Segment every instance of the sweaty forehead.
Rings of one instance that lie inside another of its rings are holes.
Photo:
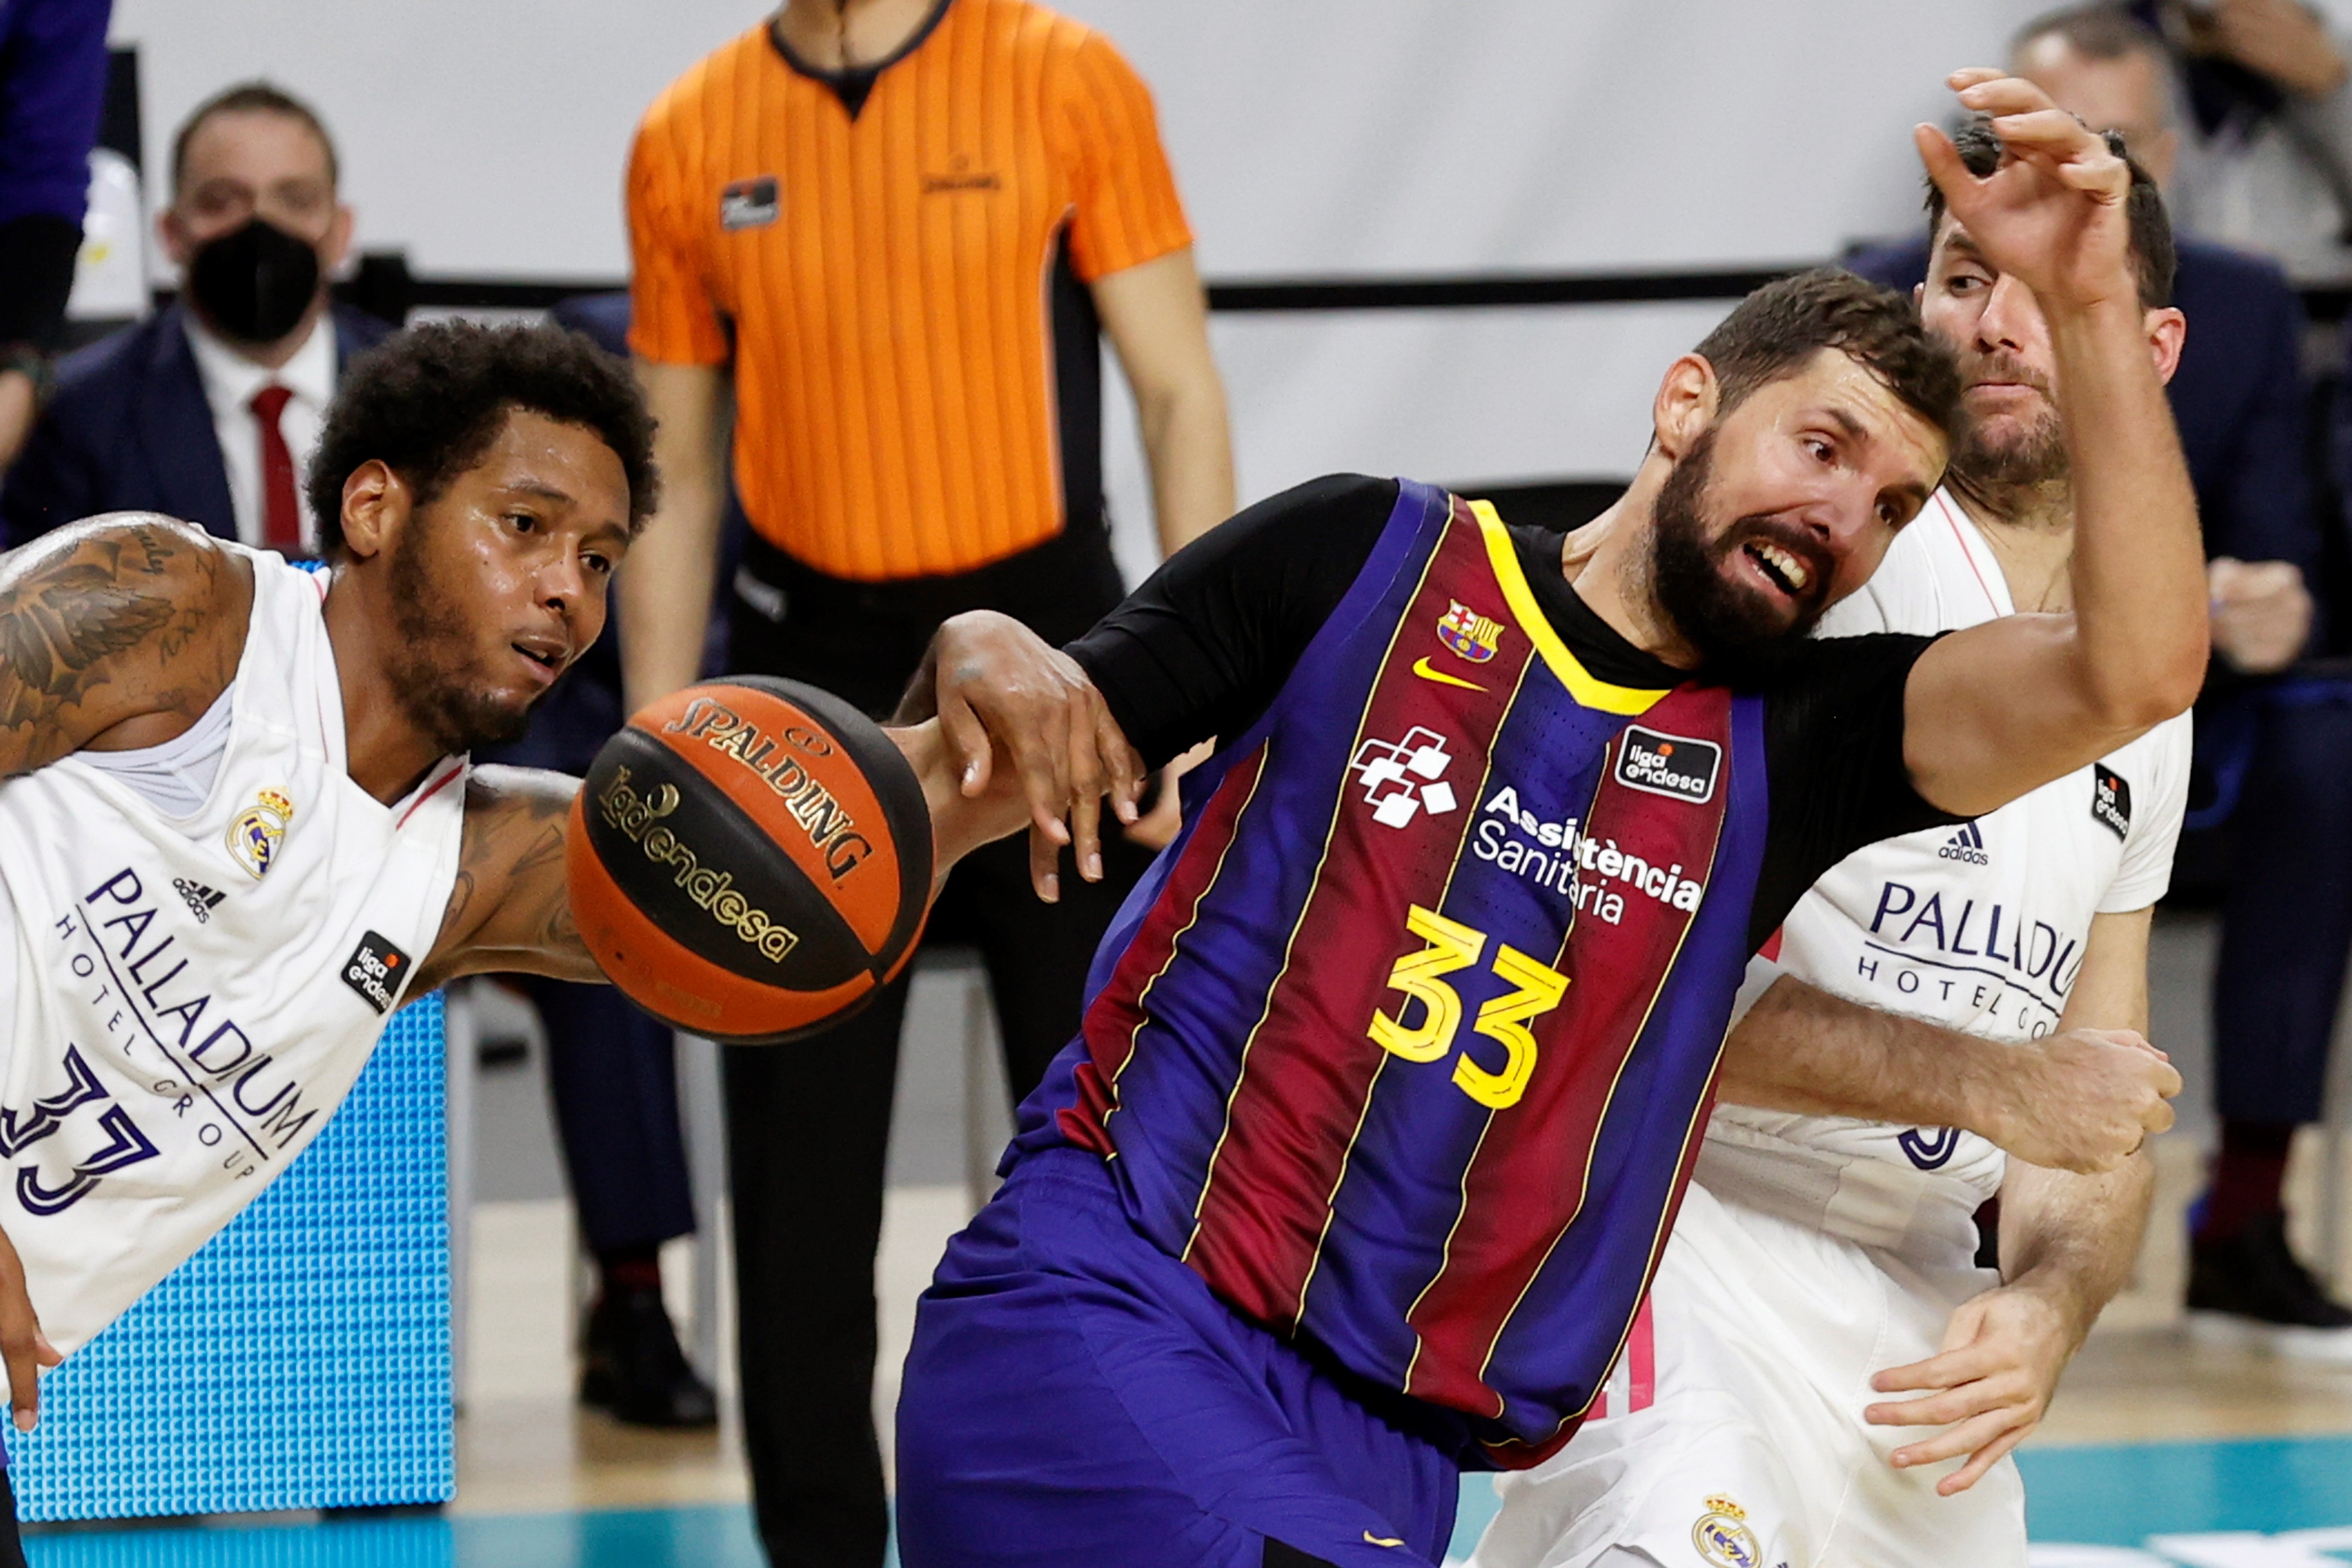
[[[1790,380],[1789,391],[1794,395],[1790,413],[1798,418],[1816,414],[1841,426],[1865,447],[1865,461],[1896,469],[1886,476],[1890,482],[1907,478],[1930,484],[1944,464],[1947,443],[1944,433],[1895,394],[1877,374],[1844,352],[1833,348],[1822,350],[1803,370]]]

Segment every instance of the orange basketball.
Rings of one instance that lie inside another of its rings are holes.
[[[900,970],[913,949],[928,907],[932,872],[931,830],[922,790],[908,763],[875,723],[837,698],[793,681],[740,677],[692,686],[640,711],[598,754],[572,810],[566,859],[572,911],[588,947],[608,977],[644,1009],[684,1030],[730,1043],[777,1043],[816,1031],[856,1012]]]

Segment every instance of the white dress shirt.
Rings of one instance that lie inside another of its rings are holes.
[[[256,392],[275,382],[292,393],[280,416],[279,429],[294,462],[301,537],[306,549],[316,548],[316,526],[301,486],[303,472],[322,432],[325,411],[335,389],[336,343],[331,316],[323,312],[302,344],[286,363],[274,371],[248,360],[188,312],[184,319],[222,453],[239,541],[249,545],[263,545],[265,527],[259,421],[249,405]]]

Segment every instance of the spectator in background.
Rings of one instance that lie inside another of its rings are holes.
[[[1100,476],[1098,318],[1136,394],[1163,546],[1172,550],[1228,514],[1233,490],[1224,408],[1186,226],[1144,86],[1105,37],[1023,0],[795,0],[691,68],[651,107],[628,174],[635,353],[659,430],[666,501],[617,584],[633,708],[695,679],[710,599],[722,498],[721,407],[733,393],[732,471],[754,536],[731,585],[732,666],[824,686],[876,714],[894,706],[941,618],[980,607],[1013,614],[1057,644],[1087,629],[1123,592],[1108,543]],[[888,1525],[870,1400],[876,1339],[874,1273],[904,979],[845,1026],[788,1048],[730,1048],[725,1057],[745,1439],[761,1537],[774,1563],[879,1564]],[[1058,904],[1037,901],[1018,839],[984,849],[957,868],[932,918],[932,933],[968,932],[986,960],[1016,1099],[1075,1033],[1092,951],[1146,855],[1114,837],[1105,868],[1061,868]]]
[[[172,155],[173,200],[156,226],[167,253],[183,271],[182,298],[153,317],[66,359],[58,368],[57,391],[0,489],[0,521],[12,545],[92,513],[150,509],[194,522],[220,535],[298,554],[310,552],[316,536],[299,480],[342,367],[392,329],[353,310],[331,306],[327,284],[352,242],[352,213],[338,200],[336,153],[321,120],[306,103],[258,81],[231,88],[203,103],[177,131]]]
[[[2168,389],[2199,500],[2209,564],[2216,665],[2197,716],[2200,772],[2227,780],[2235,832],[2213,990],[2216,1102],[2222,1139],[2192,1239],[2189,1306],[2200,1321],[2265,1335],[2287,1350],[2352,1355],[2352,1314],[2332,1300],[2287,1247],[2280,1188],[2293,1129],[2319,1118],[2329,1042],[2352,943],[2352,689],[2279,677],[2302,657],[2311,638],[2322,538],[2306,468],[2307,393],[2300,364],[2303,310],[2276,262],[2182,235],[2174,299],[2189,322],[2179,369]],[[2117,130],[2161,185],[2172,180],[2180,137],[2170,111],[2169,58],[2161,41],[2119,5],[2087,5],[2031,22],[2014,39],[2011,68],[2095,128]],[[1925,247],[1906,245],[1862,253],[1849,265],[1891,287],[1911,288],[1924,276]]]
[[[2182,111],[2179,170],[2168,197],[2179,224],[2207,237],[2272,255],[2300,282],[2352,281],[2352,87],[2347,87],[2347,47],[2310,6],[2296,0],[2136,0],[2124,10],[2164,41]]]
[[[89,181],[89,157],[99,130],[108,73],[107,34],[112,0],[10,0],[0,4],[0,471],[5,471],[23,444],[50,381],[47,355],[56,347],[73,279]]]

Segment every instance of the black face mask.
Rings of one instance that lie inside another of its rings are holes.
[[[286,336],[299,323],[315,298],[320,283],[320,263],[313,246],[256,216],[242,226],[206,243],[194,255],[187,271],[188,291],[208,321],[223,333],[248,343],[269,343]]]

